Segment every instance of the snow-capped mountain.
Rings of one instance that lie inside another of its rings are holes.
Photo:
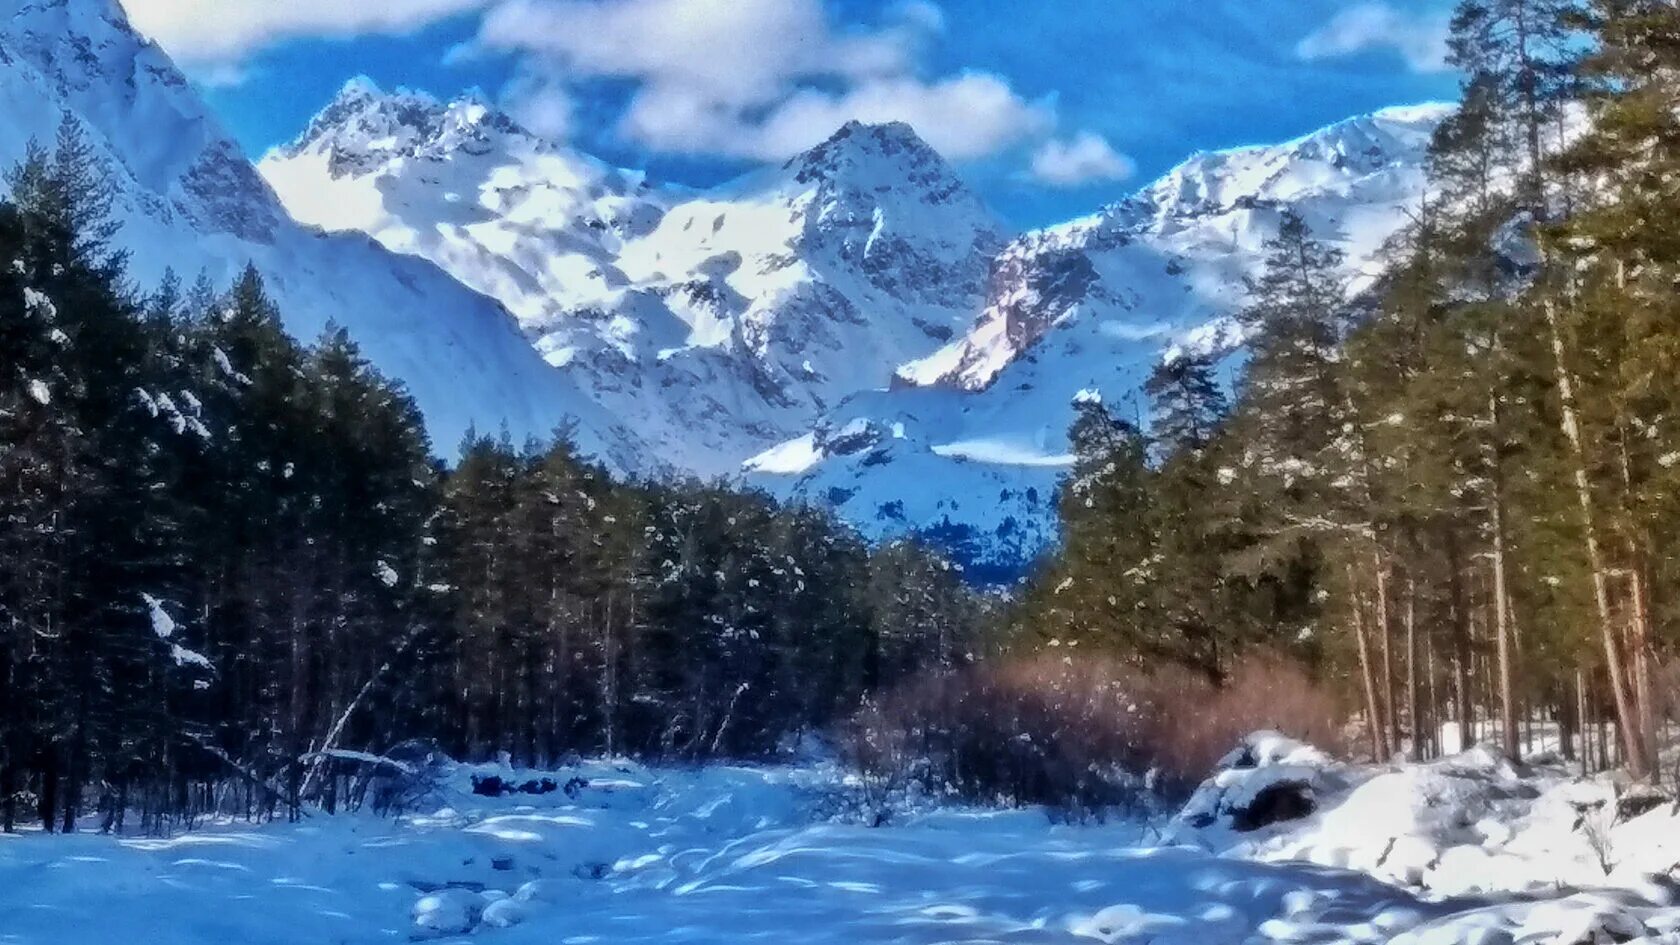
[[[665,208],[640,177],[538,139],[476,95],[447,103],[413,92],[384,93],[368,79],[351,80],[297,141],[266,156],[260,168],[297,218],[330,231],[365,231],[393,250],[434,260],[470,287],[503,301],[527,330],[551,330],[577,310],[613,296],[628,283],[615,262],[627,239],[644,234],[662,217]]]
[[[824,144],[784,165],[703,194],[652,186],[644,178],[536,137],[474,95],[447,103],[413,92],[384,93],[362,78],[351,82],[298,140],[265,156],[259,167],[296,217],[330,230],[366,232],[394,251],[422,256],[508,306],[537,350],[614,416],[630,418],[660,464],[703,474],[734,474],[742,459],[810,426],[827,407],[860,390],[888,386],[896,364],[931,353],[966,326],[981,303],[987,259],[1004,240],[988,210],[907,126],[845,126]]]
[[[1422,194],[1423,152],[1446,107],[1397,108],[1340,123],[1285,144],[1196,155],[1159,181],[1090,217],[1010,238],[946,163],[905,125],[847,125],[826,143],[783,164],[705,193],[661,186],[530,134],[475,96],[447,103],[411,92],[384,93],[357,79],[292,144],[268,155],[259,167],[296,215],[327,228],[366,231],[392,249],[424,256],[515,311],[530,341],[603,409],[628,420],[664,467],[705,474],[744,473],[750,482],[782,495],[830,505],[873,535],[922,532],[1006,573],[1054,539],[1054,483],[1069,460],[1065,436],[1076,397],[1132,398],[1155,360],[1172,345],[1228,346],[1237,342],[1229,322],[1286,208],[1347,250],[1353,282]]]
[[[1155,361],[1174,345],[1225,348],[1238,341],[1229,318],[1244,303],[1244,278],[1255,275],[1286,208],[1302,215],[1320,237],[1338,244],[1349,256],[1350,291],[1357,290],[1373,259],[1423,193],[1424,156],[1434,127],[1449,113],[1446,105],[1391,109],[1334,125],[1292,142],[1195,156],[1158,182],[1088,218],[1020,236],[992,261],[987,302],[969,331],[931,356],[901,366],[898,389],[858,393],[806,432],[747,462],[754,481],[774,491],[824,501],[875,535],[910,530],[937,535],[1006,572],[1054,538],[1052,499],[1057,478],[1069,460],[1065,435],[1076,399],[1106,397],[1128,417],[1145,413],[1137,393]]]
[[[225,285],[250,261],[264,274],[294,336],[311,341],[331,319],[348,328],[375,364],[406,382],[424,411],[439,452],[449,453],[470,424],[491,432],[504,423],[515,436],[544,433],[569,416],[581,442],[594,451],[630,462],[638,452],[635,436],[579,394],[572,379],[551,369],[527,344],[501,304],[463,287],[425,259],[390,252],[363,235],[328,235],[296,223],[163,51],[134,33],[116,0],[0,0],[0,165],[18,161],[32,138],[50,145],[63,115],[78,121],[110,171],[120,244],[131,253],[131,275],[141,287],[154,284],[169,267],[189,281],[201,271]]]
[[[1245,277],[1253,275],[1284,208],[1303,215],[1318,237],[1341,244],[1358,273],[1400,224],[1403,209],[1421,197],[1423,160],[1433,129],[1447,114],[1446,105],[1393,108],[1343,122],[1287,144],[1197,155],[1139,193],[1088,218],[1028,234],[1013,242],[996,260],[988,306],[966,336],[927,359],[904,366],[900,375],[915,385],[948,384],[969,390],[982,389],[1058,324],[1085,315],[1109,324],[1123,322],[1134,332],[1193,328],[1240,305]]]
[[[621,471],[737,476],[781,494],[830,505],[873,535],[915,531],[945,539],[972,559],[1014,569],[1053,538],[1054,483],[1067,462],[1065,432],[1076,397],[1128,401],[1166,348],[1234,343],[1229,321],[1285,207],[1348,250],[1353,282],[1421,193],[1424,148],[1445,107],[1396,108],[1340,123],[1283,145],[1197,155],[1158,182],[1086,219],[1012,237],[942,158],[905,125],[846,125],[825,143],[784,163],[707,192],[661,185],[530,133],[478,95],[447,101],[353,80],[296,141],[267,155],[256,172],[164,53],[132,31],[115,0],[0,0],[0,104],[7,121],[0,162],[16,161],[30,137],[48,141],[66,111],[82,124],[112,169],[122,236],[141,285],[169,268],[226,282],[249,260],[265,273],[295,335],[310,339],[332,319],[348,326],[373,360],[413,389],[443,454],[469,425],[537,436],[565,425],[582,447]]]

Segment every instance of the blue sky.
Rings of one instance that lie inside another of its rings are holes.
[[[1453,97],[1457,81],[1441,60],[1447,0],[664,0],[123,0],[136,25],[159,41],[201,86],[232,132],[253,156],[294,136],[348,78],[365,73],[383,86],[420,88],[445,97],[477,86],[535,128],[616,163],[649,170],[656,178],[696,186],[709,185],[814,144],[848,118],[909,120],[1010,222],[1028,227],[1085,213],[1148,182],[1194,151],[1283,140],[1344,117],[1389,105]]]

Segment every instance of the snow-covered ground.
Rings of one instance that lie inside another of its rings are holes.
[[[1246,753],[1205,783],[1165,832],[1167,840],[1190,843],[1227,855],[1269,861],[1302,861],[1355,870],[1434,895],[1501,893],[1545,895],[1563,888],[1613,887],[1653,895],[1680,866],[1680,805],[1647,787],[1622,785],[1610,776],[1582,778],[1556,759],[1515,766],[1484,746],[1429,763],[1356,766],[1335,762],[1313,749],[1279,737],[1252,739]],[[1267,825],[1243,824],[1243,813],[1266,793],[1305,792],[1315,809],[1305,817]]]
[[[221,824],[167,839],[23,835],[0,839],[0,944],[13,945],[104,943],[362,943],[419,939],[497,943],[774,942],[1253,942],[1621,942],[1648,936],[1671,940],[1680,920],[1665,873],[1680,857],[1680,823],[1669,804],[1621,818],[1607,782],[1576,782],[1560,769],[1518,770],[1477,752],[1432,765],[1350,768],[1284,739],[1258,739],[1169,823],[1054,824],[1043,812],[916,807],[875,828],[856,815],[857,787],[835,766],[651,769],[630,763],[591,762],[561,772],[516,773],[492,766],[456,767],[421,812],[391,819],[357,814],[262,826]],[[1238,833],[1232,814],[1274,784],[1308,784],[1316,810],[1304,818]],[[552,780],[558,791],[490,798],[471,793],[472,775]]]

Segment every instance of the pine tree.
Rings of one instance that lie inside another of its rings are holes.
[[[1459,5],[1450,24],[1449,63],[1467,75],[1467,102],[1473,113],[1506,125],[1513,152],[1505,158],[1518,169],[1516,195],[1536,214],[1549,215],[1546,190],[1547,159],[1557,146],[1564,102],[1573,97],[1576,75],[1573,65],[1578,45],[1572,24],[1579,0],[1466,0]]]
[[[1210,353],[1183,352],[1157,363],[1144,387],[1152,407],[1151,434],[1159,453],[1164,457],[1201,451],[1209,445],[1230,411],[1225,393],[1216,375],[1217,357]]]
[[[1346,461],[1341,434],[1347,419],[1346,400],[1337,374],[1338,349],[1343,327],[1342,254],[1315,239],[1302,217],[1286,212],[1276,237],[1267,242],[1264,273],[1249,285],[1249,302],[1239,317],[1251,333],[1250,359],[1239,386],[1244,408],[1236,417],[1250,457],[1249,464],[1269,487],[1299,507],[1334,505],[1334,482]]]
[[[1155,537],[1151,529],[1148,442],[1143,433],[1098,402],[1086,400],[1076,404],[1077,415],[1069,433],[1075,464],[1061,486],[1058,503],[1064,533],[1062,550],[1043,573],[1036,575],[1023,622],[1041,645],[1090,647],[1115,652],[1138,654],[1157,648],[1164,629],[1145,611],[1156,576]]]
[[[10,375],[7,442],[24,448],[14,457],[18,505],[7,517],[10,549],[31,557],[15,558],[6,585],[16,594],[8,604],[14,632],[33,638],[14,641],[12,666],[30,666],[37,719],[11,731],[4,780],[16,783],[21,764],[34,767],[40,820],[49,828],[74,829],[87,785],[124,783],[134,766],[156,762],[161,663],[171,651],[155,630],[147,595],[166,593],[179,581],[179,559],[170,552],[176,524],[169,431],[146,408],[145,392],[175,380],[150,353],[155,344],[126,288],[122,256],[104,250],[113,229],[100,166],[76,126],[66,122],[53,155],[35,147],[9,178],[15,192],[5,217],[15,223],[9,257],[23,305],[7,348],[17,354]],[[10,531],[20,526],[35,533],[32,538]]]
[[[1655,761],[1655,645],[1657,613],[1653,588],[1664,559],[1651,526],[1664,517],[1674,481],[1663,464],[1676,442],[1669,417],[1680,391],[1672,377],[1680,340],[1674,325],[1673,279],[1680,273],[1680,245],[1656,222],[1680,207],[1669,183],[1680,164],[1676,133],[1680,126],[1667,102],[1676,94],[1674,36],[1680,17],[1670,4],[1606,0],[1591,4],[1578,21],[1590,27],[1596,48],[1581,70],[1591,90],[1591,127],[1559,162],[1559,169],[1582,182],[1573,218],[1555,228],[1542,243],[1559,270],[1545,299],[1555,331],[1559,383],[1594,577],[1594,591],[1603,620],[1603,647],[1631,771],[1637,776],[1651,771]],[[1610,612],[1616,607],[1630,614],[1625,645],[1612,630]]]

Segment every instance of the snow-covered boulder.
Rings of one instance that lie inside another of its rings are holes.
[[[523,923],[530,915],[532,910],[529,903],[513,899],[500,899],[488,904],[483,910],[482,921],[485,926],[493,928],[508,928]]]
[[[557,881],[550,879],[535,879],[524,884],[512,895],[514,900],[523,903],[541,902],[546,903],[552,903],[559,902],[561,898],[561,886]]]
[[[487,901],[479,894],[468,890],[449,888],[425,894],[416,901],[412,911],[416,928],[423,933],[446,935],[467,933],[476,928],[485,911]]]
[[[1680,808],[1652,789],[1620,785],[1613,776],[1581,777],[1553,758],[1517,765],[1485,746],[1427,762],[1349,765],[1277,733],[1255,733],[1222,761],[1213,775],[1201,785],[1166,831],[1168,842],[1193,844],[1228,855],[1264,861],[1300,861],[1363,872],[1389,883],[1444,896],[1555,892],[1559,888],[1614,887],[1658,904],[1676,900],[1674,882],[1666,878],[1680,868]]]
[[[1344,767],[1318,749],[1273,731],[1260,731],[1247,736],[1240,745],[1219,762],[1213,775],[1197,789],[1176,818],[1174,833],[1182,838],[1188,833],[1222,832],[1246,834],[1274,824],[1298,820],[1318,811],[1323,796],[1345,790]]]

